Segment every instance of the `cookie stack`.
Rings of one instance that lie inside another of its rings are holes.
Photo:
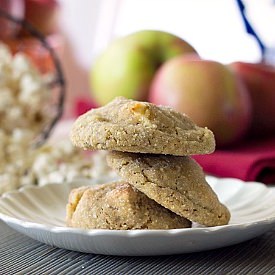
[[[106,150],[110,151],[107,157],[108,165],[117,171],[122,180],[114,183],[108,183],[95,187],[85,187],[73,190],[70,195],[67,207],[67,224],[72,227],[89,228],[128,229],[166,229],[191,227],[191,222],[196,222],[206,226],[214,226],[227,224],[230,218],[230,214],[227,208],[219,202],[218,198],[206,181],[202,168],[189,155],[212,153],[215,148],[215,142],[213,134],[209,129],[196,126],[188,117],[167,107],[157,106],[147,102],[139,102],[119,97],[105,106],[88,112],[77,119],[73,126],[71,138],[75,145],[84,149],[93,150]]]

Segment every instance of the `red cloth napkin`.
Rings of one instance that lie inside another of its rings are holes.
[[[262,182],[267,184],[271,183],[275,184],[275,137],[260,140],[248,141],[236,147],[228,149],[218,150],[211,154],[194,156],[194,158],[203,168],[206,173],[222,177],[232,177],[241,179],[245,181],[255,181]]]
[[[79,98],[74,101],[76,101],[75,106],[74,115],[79,116],[85,113],[91,109],[93,108],[97,108],[98,107],[96,103],[93,100],[85,98]]]

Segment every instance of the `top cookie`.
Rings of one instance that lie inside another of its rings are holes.
[[[97,149],[130,152],[177,155],[181,156],[186,155],[205,154],[213,152],[215,148],[215,141],[213,133],[209,129],[196,126],[186,115],[175,111],[169,107],[159,106],[146,102],[141,102],[118,97],[107,105],[100,108],[94,109],[79,117],[74,124],[72,129],[71,136],[72,142],[77,146],[86,149],[94,150]]]

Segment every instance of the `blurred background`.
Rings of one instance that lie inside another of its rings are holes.
[[[262,56],[255,38],[247,34],[236,0],[230,0],[174,0],[170,1],[166,0],[82,0],[80,5],[79,1],[69,0],[1,0],[2,5],[17,17],[23,16],[48,37],[53,46],[59,53],[65,73],[68,93],[66,101],[65,117],[77,116],[86,103],[89,106],[94,104],[91,94],[91,88],[89,84],[89,73],[95,59],[115,37],[120,37],[139,30],[150,29],[163,30],[174,34],[188,41],[198,52],[202,58],[215,60],[223,63],[227,63],[239,60],[251,62],[258,62]],[[246,14],[254,28],[268,47],[273,47],[275,43],[275,34],[272,27],[275,23],[275,6],[273,0],[251,0],[242,2],[246,5]]]
[[[260,60],[261,54],[256,40],[246,32],[236,1],[232,0],[171,0],[111,0],[82,0],[80,4],[73,0],[59,0],[60,7],[59,24],[61,34],[65,40],[63,61],[68,83],[68,91],[69,95],[67,108],[71,114],[77,112],[77,103],[83,99],[90,100],[90,88],[87,73],[90,69],[97,55],[102,52],[113,39],[139,30],[150,29],[163,30],[177,35],[190,42],[203,58],[211,59],[226,63],[239,60],[255,62]],[[275,34],[272,27],[275,23],[275,6],[273,0],[250,0],[245,2],[247,15],[255,28],[267,45],[271,47],[275,45]]]
[[[140,30],[157,30],[167,32],[180,38],[191,45],[198,53],[201,59],[198,63],[207,68],[212,67],[216,69],[217,64],[208,64],[205,60],[211,60],[223,65],[227,65],[237,62],[233,67],[227,66],[231,70],[236,70],[246,88],[246,96],[250,99],[244,99],[242,88],[234,89],[228,88],[223,74],[218,68],[217,75],[211,76],[207,75],[210,70],[204,69],[198,77],[205,75],[215,80],[202,83],[202,88],[211,83],[208,90],[209,94],[219,89],[223,99],[222,103],[217,101],[218,96],[212,95],[212,102],[207,99],[208,108],[204,104],[201,111],[212,112],[211,123],[215,120],[215,125],[200,124],[195,118],[190,115],[198,125],[209,127],[214,133],[218,141],[217,146],[225,144],[229,146],[260,136],[265,130],[268,138],[274,138],[271,142],[260,146],[264,155],[260,155],[261,159],[271,159],[273,164],[263,171],[273,171],[274,178],[268,181],[275,181],[275,66],[275,34],[274,30],[275,20],[275,0],[267,0],[132,0],[0,0],[0,8],[17,19],[24,19],[31,24],[43,35],[59,57],[66,81],[66,98],[63,119],[72,119],[94,107],[100,106],[105,99],[101,102],[96,100],[91,73],[100,54],[105,52],[115,38],[124,37]],[[8,45],[13,52],[22,51],[29,55],[42,73],[49,72],[53,69],[53,64],[49,55],[38,40],[22,29],[0,18],[0,39]],[[208,172],[224,176],[240,177],[246,180],[250,177],[219,171],[212,171],[220,161],[217,150],[213,164],[209,169],[210,159],[197,159]],[[254,143],[244,153],[245,143],[241,143],[241,152],[239,156],[245,156],[245,163],[248,167],[252,167],[251,156],[253,156],[253,164],[258,162],[257,147]],[[239,147],[236,151],[222,151],[228,155],[222,155],[222,160],[227,159],[228,163],[232,163],[231,152],[234,158],[238,152]],[[103,77],[105,83],[109,81],[110,73]],[[273,147],[272,155],[266,155],[267,150]],[[175,97],[175,101],[183,100],[179,95],[180,91]],[[160,103],[157,93],[157,100],[152,102],[156,104]],[[119,94],[120,90],[114,87],[115,93]],[[186,112],[189,116],[188,110],[183,109],[178,111]],[[223,108],[215,114],[214,110],[221,108]],[[233,97],[228,96],[231,92],[235,93]],[[104,92],[100,90],[101,95],[96,98],[100,98]],[[219,145],[219,133],[222,141]],[[246,168],[248,176],[251,171]],[[128,82],[124,85],[132,86]],[[244,171],[243,165],[240,170]],[[231,83],[235,83],[235,78]],[[199,108],[195,107],[191,111]]]

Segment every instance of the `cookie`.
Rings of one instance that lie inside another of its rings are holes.
[[[230,218],[230,214],[228,210],[224,205],[220,203],[217,196],[206,181],[204,173],[202,169],[194,160],[187,156],[186,157],[145,154],[141,154],[117,152],[110,152],[107,158],[108,164],[126,181],[155,201],[173,212],[192,221],[208,226],[224,225],[228,223]]]
[[[71,139],[74,145],[86,149],[94,150],[98,149],[128,152],[161,154],[184,155],[205,154],[213,152],[215,148],[215,141],[213,133],[209,129],[196,126],[187,116],[168,107],[161,106],[157,106],[147,102],[139,102],[119,97],[108,104],[100,108],[94,109],[79,117],[74,124],[71,133]]]
[[[96,187],[85,187],[72,190],[69,197],[69,201],[67,205],[67,226],[86,229],[114,229],[118,230],[139,229],[163,229],[186,228],[191,226],[191,222],[183,217],[179,216],[158,204],[136,189],[124,181],[104,184]]]

